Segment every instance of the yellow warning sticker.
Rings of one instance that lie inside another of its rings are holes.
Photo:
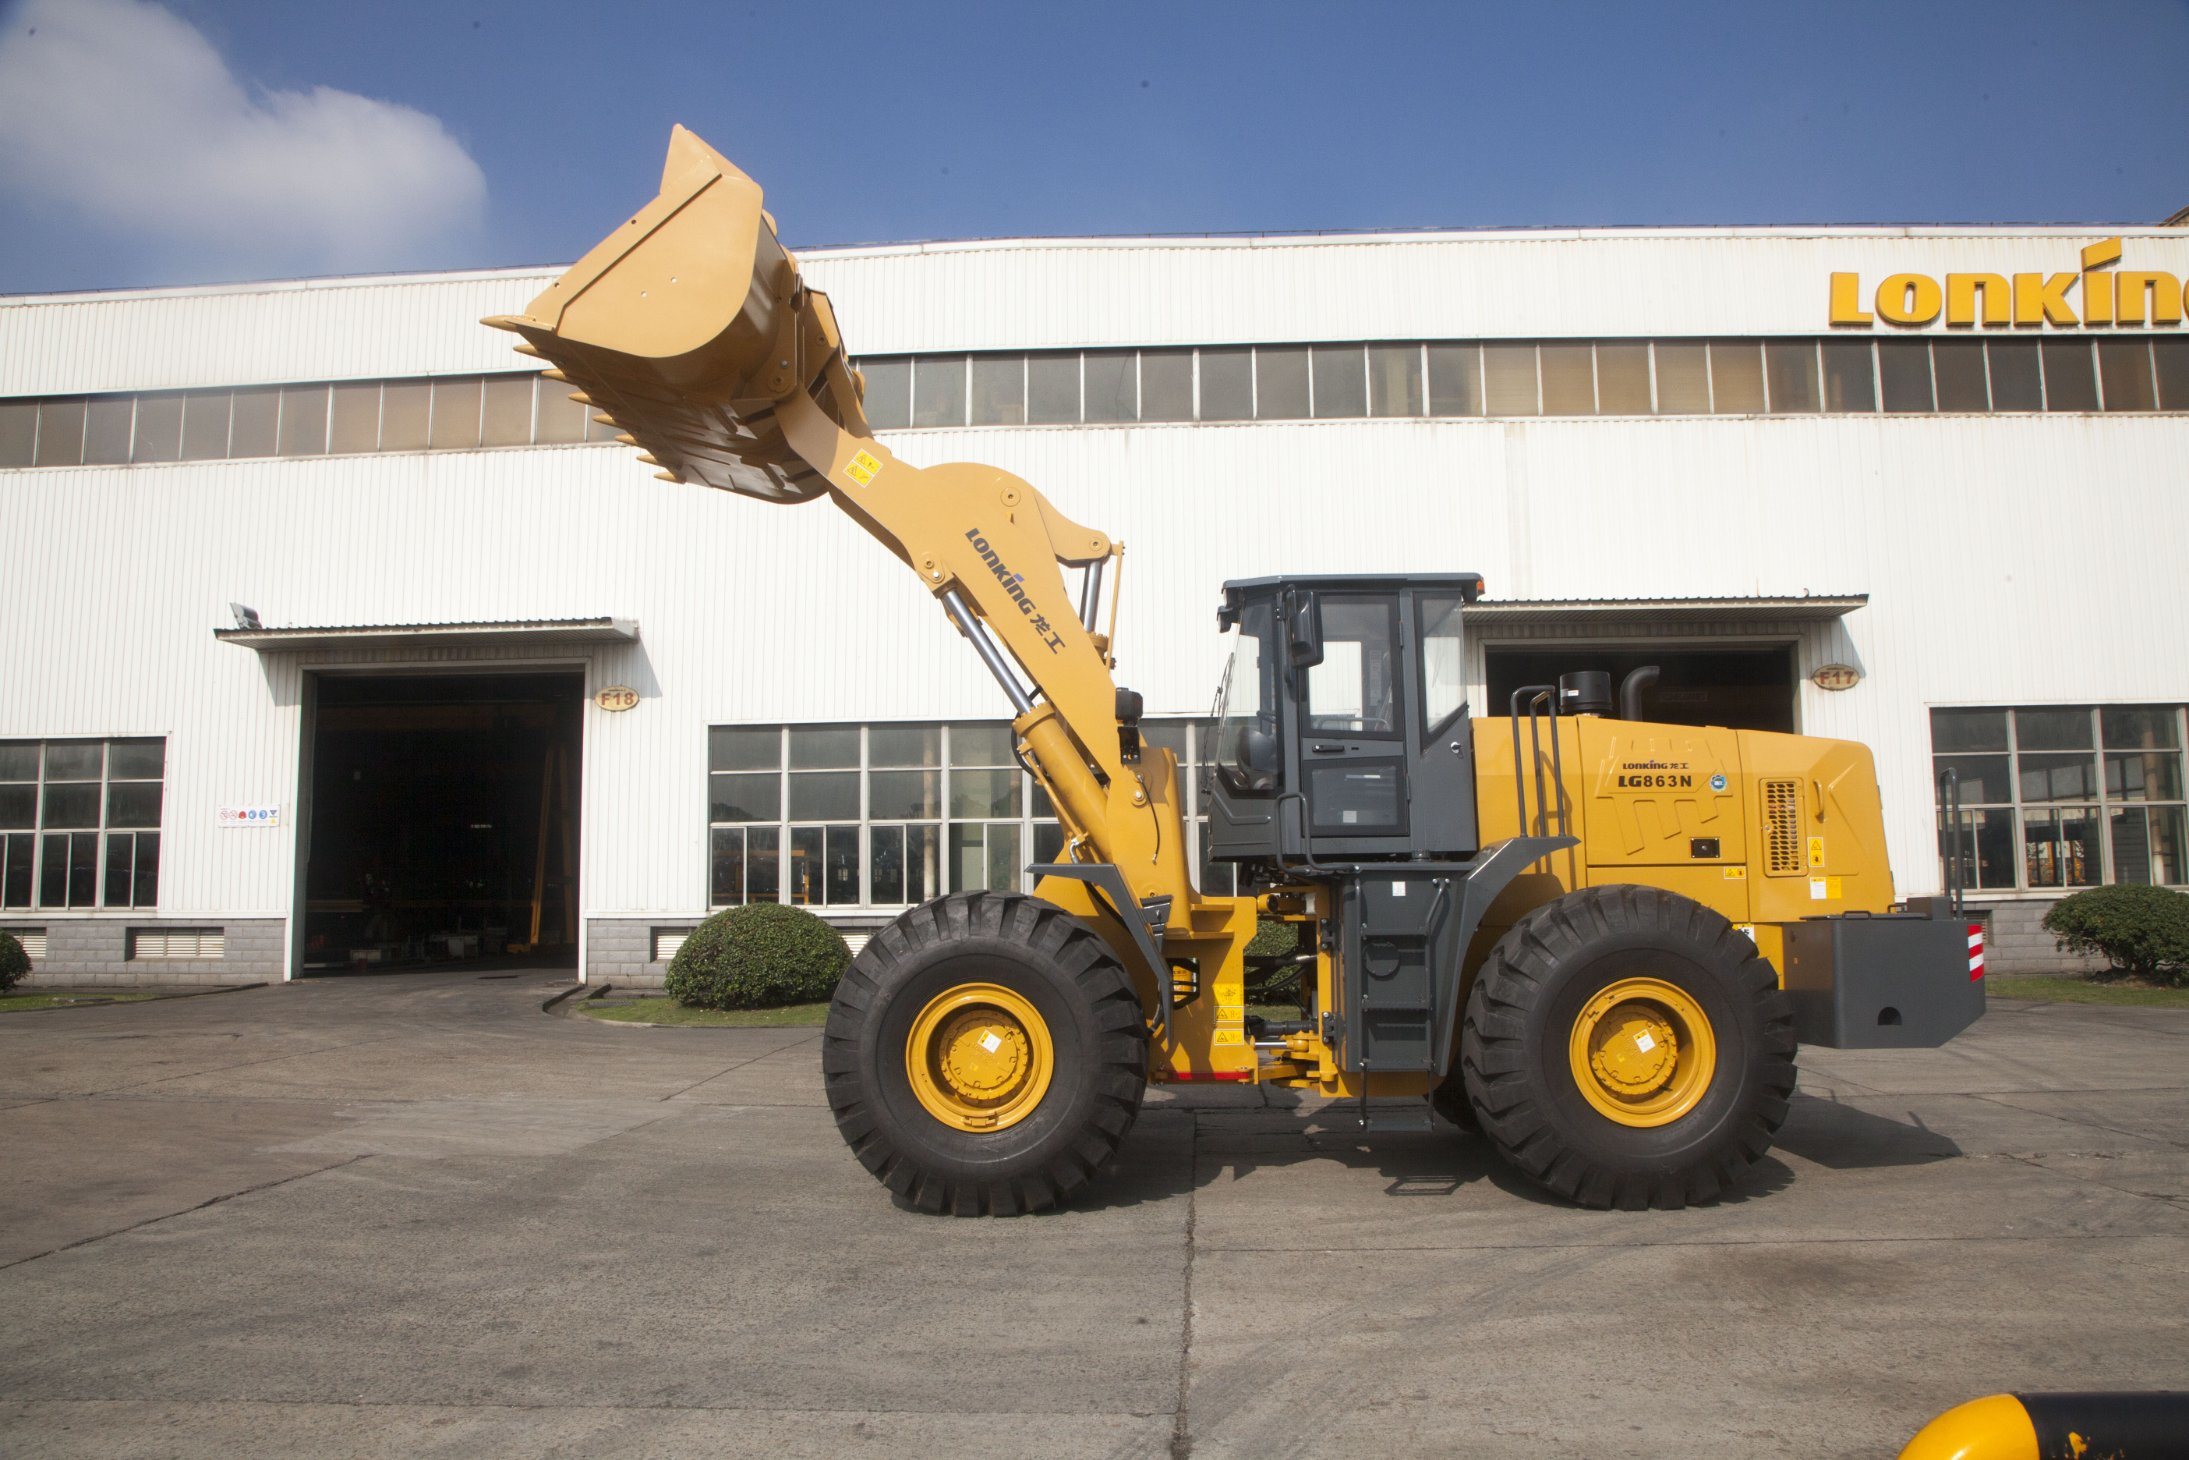
[[[845,468],[845,472],[858,486],[868,486],[881,469],[881,464],[878,459],[863,449],[856,452]]]
[[[1726,866],[1723,870],[1723,879],[1729,881],[1746,880],[1746,866]]]
[[[1245,1009],[1244,1004],[1230,1004],[1219,1001],[1217,1005],[1217,1025],[1213,1039],[1214,1045],[1241,1045],[1245,1043],[1243,1024]]]
[[[1807,850],[1808,866],[1812,868],[1822,868],[1826,863],[1825,839],[1820,836],[1812,836],[1807,839]]]
[[[1844,896],[1844,878],[1837,876],[1833,876],[1825,879],[1827,886],[1827,900],[1842,900]]]

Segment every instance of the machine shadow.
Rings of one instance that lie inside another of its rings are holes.
[[[1327,1164],[1380,1176],[1383,1196],[1394,1198],[1449,1198],[1481,1182],[1522,1202],[1571,1209],[1571,1205],[1514,1170],[1480,1134],[1462,1131],[1438,1119],[1429,1130],[1363,1132],[1356,1127],[1356,1106],[1304,1100],[1292,1094],[1293,1105],[1201,1109],[1158,1108],[1147,1112],[1102,1177],[1071,1204],[1074,1210],[1098,1211],[1175,1198],[1196,1190],[1313,1164]],[[1796,1181],[1795,1172],[1768,1155],[1703,1207],[1736,1205],[1782,1192]],[[1858,1146],[1876,1138],[1851,1124],[1832,1128],[1831,1143]],[[1837,1106],[1820,1117],[1828,1127],[1841,1115],[1876,1122],[1877,1118]],[[1407,1102],[1376,1102],[1378,1114],[1400,1110]]]
[[[1831,1170],[1863,1170],[1928,1164],[1966,1154],[1953,1139],[1924,1126],[1911,1114],[1907,1120],[1896,1120],[1824,1097],[1796,1093],[1791,1099],[1789,1114],[1774,1143],[1778,1149]]]

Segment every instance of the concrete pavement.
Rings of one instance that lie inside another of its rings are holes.
[[[1112,1174],[1075,1210],[1030,1220],[959,1222],[900,1213],[840,1146],[822,1101],[815,1030],[635,1030],[540,1014],[558,974],[435,973],[331,980],[188,1000],[0,1017],[0,1096],[9,1178],[0,1190],[0,1450],[10,1455],[1153,1455],[1890,1454],[1930,1413],[2005,1388],[2189,1387],[2189,1013],[2004,1004],[1949,1049],[1912,1055],[1804,1051],[1802,1092],[1776,1152],[1732,1200],[1684,1213],[1590,1214],[1543,1201],[1454,1131],[1360,1142],[1333,1112],[1276,1108],[1257,1091],[1157,1092]]]

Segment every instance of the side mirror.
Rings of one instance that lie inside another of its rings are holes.
[[[1309,668],[1320,664],[1324,657],[1322,629],[1318,600],[1314,594],[1294,589],[1288,591],[1283,601],[1281,613],[1286,632],[1288,659],[1294,668]]]

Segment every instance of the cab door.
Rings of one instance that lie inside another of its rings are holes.
[[[1408,835],[1407,739],[1397,595],[1322,593],[1318,598],[1320,660],[1292,674],[1299,729],[1299,783],[1306,803],[1310,841],[1318,855],[1368,854],[1402,849]]]

